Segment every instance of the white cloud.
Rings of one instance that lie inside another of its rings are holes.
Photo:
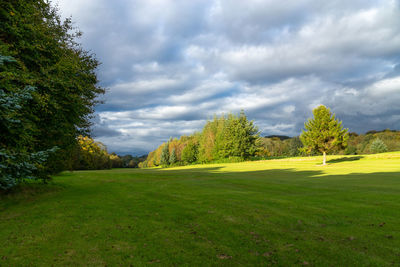
[[[353,131],[363,131],[381,127],[390,128],[399,128],[400,74],[400,10],[398,1],[388,0],[343,0],[327,1],[307,0],[267,1],[253,0],[199,0],[191,1],[153,0],[149,1],[59,0],[63,16],[72,15],[76,24],[84,33],[83,41],[84,48],[92,50],[103,63],[99,71],[99,78],[109,90],[104,97],[106,104],[98,107],[99,120],[97,130],[101,134],[98,138],[115,151],[149,151],[171,136],[179,136],[201,128],[205,120],[216,114],[245,110],[250,119],[254,119],[264,134],[298,134],[304,122],[311,114],[312,109],[321,104],[328,105]]]
[[[378,96],[376,97],[383,96],[383,95],[393,97],[400,96],[400,77],[396,77],[394,78],[381,80],[373,84],[366,89],[369,94],[373,96]]]

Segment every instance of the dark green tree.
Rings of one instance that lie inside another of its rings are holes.
[[[70,19],[62,21],[56,9],[52,7],[49,1],[41,0],[15,0],[11,1],[1,1],[0,16],[0,54],[13,57],[17,63],[1,74],[1,88],[7,93],[19,93],[27,84],[37,89],[32,93],[32,97],[26,104],[26,108],[20,110],[19,114],[31,123],[25,129],[30,140],[28,150],[33,152],[46,150],[56,146],[60,148],[56,154],[49,158],[44,167],[49,172],[54,172],[64,169],[66,164],[69,160],[76,145],[77,136],[81,134],[87,135],[90,124],[90,118],[95,106],[98,102],[96,97],[105,91],[97,83],[96,69],[99,63],[92,54],[84,50],[76,41],[81,33],[75,30]]]
[[[168,166],[169,164],[169,143],[166,143],[162,149],[160,163],[163,166]]]
[[[249,121],[242,110],[238,117],[232,114],[228,115],[224,132],[224,144],[223,149],[221,154],[226,158],[233,157],[237,157],[242,159],[246,159],[250,157],[250,156],[254,156],[257,151],[257,142],[259,138],[258,128],[254,125],[253,121]]]
[[[303,146],[303,145],[299,137],[292,137],[294,138],[287,139],[287,141],[289,144],[289,150],[288,152],[289,156],[297,156],[301,154],[301,149]]]
[[[32,99],[32,94],[37,90],[29,85],[17,92],[8,92],[0,88],[0,178],[0,190],[7,190],[17,185],[27,179],[41,179],[45,182],[48,178],[47,173],[43,171],[43,166],[50,154],[54,154],[56,147],[43,151],[32,151],[30,148],[32,140],[29,129],[34,123],[27,118],[23,116],[24,111],[27,107],[27,103]],[[11,64],[17,63],[12,57],[7,57],[0,55],[0,61],[1,75],[5,73],[4,64],[7,62]]]
[[[331,113],[330,109],[322,105],[314,109],[313,112],[314,118],[309,119],[305,124],[305,128],[300,136],[300,138],[304,146],[304,151],[308,153],[315,152],[319,152],[323,154],[323,165],[326,165],[326,154],[336,149],[344,149],[347,145],[347,141],[349,137],[347,129],[343,129],[342,122],[336,119],[334,114]]]
[[[239,116],[232,114],[228,114],[228,116],[214,117],[213,121],[208,121],[203,130],[200,136],[199,141],[198,155],[197,159],[201,162],[208,162],[214,160],[229,158],[235,158],[246,159],[252,156],[254,156],[258,149],[258,142],[259,136],[257,127],[253,123],[253,121],[248,120],[243,111],[242,111]]]
[[[169,158],[169,163],[172,165],[176,163],[177,161],[177,157],[175,148],[173,148],[171,152],[171,154]]]

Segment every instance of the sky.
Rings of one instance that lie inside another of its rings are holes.
[[[311,0],[141,0],[55,0],[63,17],[71,16],[76,26],[84,33],[80,41],[84,49],[92,51],[102,64],[97,71],[100,84],[108,90],[101,98],[105,104],[97,105],[93,128],[95,139],[104,143],[112,153],[141,155],[153,150],[171,137],[177,137],[201,130],[205,123],[215,115],[239,112],[243,109],[249,119],[254,120],[262,136],[275,134],[293,136],[299,135],[307,118],[312,117],[312,109],[322,104],[330,108],[351,132],[364,133],[369,130],[394,129],[400,130],[400,0],[333,0],[329,1]]]

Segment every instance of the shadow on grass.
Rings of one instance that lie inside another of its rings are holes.
[[[152,183],[156,183],[166,181],[179,182],[187,180],[202,182],[214,180],[220,183],[243,183],[250,187],[256,187],[260,185],[270,184],[284,184],[297,187],[302,185],[305,181],[308,186],[314,181],[326,182],[335,187],[341,187],[342,185],[336,182],[339,180],[357,187],[363,187],[365,182],[379,191],[382,186],[382,178],[385,178],[389,187],[393,183],[397,184],[390,189],[400,192],[399,182],[400,172],[381,172],[357,173],[355,167],[355,172],[344,174],[332,174],[326,173],[324,169],[316,170],[300,170],[293,168],[281,168],[262,170],[250,170],[246,169],[240,170],[227,170],[225,166],[198,167],[182,168],[129,169],[118,177],[119,173],[111,170],[101,171],[96,171],[100,175],[95,179],[86,180],[81,184],[60,182],[56,177],[51,183],[47,184],[38,183],[34,182],[20,185],[6,194],[0,194],[0,210],[4,209],[6,202],[28,202],[42,195],[47,195],[55,193],[59,193],[68,187],[77,187],[83,195],[94,194],[103,188],[105,184],[101,182],[109,179],[111,174],[114,177],[112,186],[116,188],[121,185],[125,187],[130,185]],[[355,156],[353,157],[346,157],[330,160],[329,163],[334,163],[360,160],[363,156]],[[76,181],[81,178],[72,173],[64,174],[66,179],[72,179]],[[366,181],[361,184],[359,182],[360,178]],[[107,191],[111,185],[107,183]]]
[[[13,202],[28,202],[32,200],[37,198],[38,196],[51,194],[62,191],[64,187],[58,184],[52,182],[45,184],[39,181],[29,182],[23,183],[7,191],[0,191],[0,211],[5,208],[5,204],[10,201]]]
[[[363,158],[363,156],[353,156],[351,157],[345,157],[334,159],[328,160],[327,163],[338,163],[342,162],[355,161],[359,160]]]

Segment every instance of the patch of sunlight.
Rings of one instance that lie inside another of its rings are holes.
[[[235,163],[202,164],[160,169],[158,170],[169,171],[183,170],[187,171],[216,173],[243,172],[252,172],[270,170],[280,170],[307,171],[317,171],[315,176],[336,175],[343,175],[355,173],[364,174],[382,172],[400,172],[400,152],[390,152],[370,155],[328,155],[326,167],[322,165],[322,156],[304,157],[299,157],[279,159],[251,161]]]

